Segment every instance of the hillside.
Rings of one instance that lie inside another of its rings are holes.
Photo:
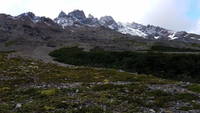
[[[182,112],[187,113],[195,113],[200,112],[200,84],[195,84],[162,79],[149,75],[141,75],[125,72],[119,70],[98,68],[76,67],[63,67],[52,64],[48,64],[29,59],[17,58],[8,58],[6,53],[0,53],[0,58],[0,113],[31,113],[35,112],[50,113],[60,113],[64,112],[77,113],[127,113],[140,112],[153,113],[157,112],[176,113]]]
[[[87,17],[84,12],[79,10],[76,10],[66,14],[62,11],[57,18],[53,20],[47,17],[40,17],[30,12],[21,14],[17,16],[13,16],[5,14],[0,14],[0,51],[16,51],[15,56],[31,57],[35,59],[39,59],[48,62],[53,62],[51,58],[48,55],[48,53],[60,48],[67,47],[72,47],[77,46],[83,48],[87,51],[97,47],[105,50],[114,51],[150,51],[152,48],[157,49],[157,47],[164,46],[165,50],[169,48],[174,48],[180,50],[187,50],[187,52],[197,52],[200,50],[199,35],[183,32],[173,32],[169,30],[163,28],[150,25],[146,26],[140,24],[134,23],[126,25],[122,23],[118,23],[110,16],[106,16],[99,19],[96,18],[91,15]],[[126,32],[131,32],[131,34]]]

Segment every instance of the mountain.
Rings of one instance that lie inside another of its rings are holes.
[[[86,17],[83,11],[78,10],[74,10],[67,15],[62,11],[59,15],[55,20],[56,23],[60,25],[64,28],[67,26],[83,25],[92,27],[96,27],[103,26],[119,32],[125,34],[127,34],[135,36],[139,36],[146,39],[165,40],[176,40],[188,42],[193,42],[200,41],[199,35],[197,35],[189,33],[182,31],[175,32],[175,31],[165,29],[158,26],[148,25],[147,26],[133,22],[134,23],[126,23],[126,24],[119,22],[118,23],[110,16],[105,16],[100,18],[99,20],[90,15],[91,16]]]
[[[64,28],[68,26],[84,25],[92,26],[96,26],[100,25],[98,19],[93,17],[92,15],[89,15],[88,18],[86,18],[85,13],[83,11],[79,10],[75,10],[71,12],[68,15],[62,11],[60,13],[57,18],[54,19],[55,22],[60,25]]]
[[[135,23],[123,23],[117,22],[110,16],[105,16],[98,19],[91,15],[85,16],[84,12],[80,10],[76,10],[67,14],[62,11],[57,18],[53,20],[47,17],[40,17],[31,12],[24,13],[17,16],[13,16],[5,14],[0,14],[0,113],[51,113],[60,112],[64,113],[68,112],[77,113],[121,113],[125,112],[152,113],[162,113],[166,112],[183,113],[200,113],[200,84],[194,84],[187,81],[190,81],[199,83],[200,68],[200,62],[199,55],[195,54],[200,52],[200,36],[196,34],[192,34],[185,32],[175,32],[157,26],[147,25],[147,26]],[[162,79],[157,77],[171,78],[170,80]],[[184,80],[179,82],[171,79]],[[60,63],[55,61],[65,62],[66,64]]]
[[[66,19],[71,19],[72,23],[71,25],[65,23],[66,26],[57,23],[49,18],[36,16],[32,13],[28,12],[29,13],[24,13],[18,16],[12,16],[4,14],[0,14],[0,51],[15,51],[24,52],[19,54],[31,56],[35,56],[43,59],[43,56],[48,56],[48,52],[60,47],[67,46],[78,46],[83,47],[87,49],[98,47],[105,49],[112,50],[135,50],[141,48],[147,48],[142,46],[135,46],[131,41],[127,41],[130,39],[132,40],[136,38],[141,39],[136,36],[128,36],[120,33],[116,31],[102,26],[98,23],[97,19],[90,15],[89,17],[85,17],[83,12],[75,11],[79,13],[66,15],[63,11],[56,20],[59,22],[63,22],[69,21]]]
[[[157,26],[149,25],[146,26],[141,24],[135,23],[125,23],[117,22],[110,16],[106,16],[99,18],[101,19],[96,18],[90,14],[87,17],[84,12],[80,10],[75,10],[67,14],[65,12],[61,11],[57,18],[53,20],[47,17],[40,17],[31,12],[24,13],[17,16],[13,16],[5,14],[0,14],[0,51],[23,51],[23,55],[24,54],[40,57],[39,58],[44,56],[49,54],[47,53],[57,48],[68,46],[78,46],[89,50],[92,48],[97,47],[101,48],[105,50],[120,51],[143,51],[150,50],[155,45],[171,47],[176,48],[181,48],[200,49],[200,36],[196,34],[193,34],[182,31],[176,32],[162,28]]]
[[[188,33],[184,31],[179,31],[177,32],[159,27],[160,26],[147,25],[147,26],[133,22],[134,23],[125,23],[117,22],[110,16],[106,16],[99,18],[101,19],[96,18],[90,14],[89,14],[87,18],[85,14],[82,10],[75,10],[67,14],[64,12],[62,10],[56,19],[52,20],[49,18],[45,17],[41,17],[35,16],[35,14],[31,12],[24,13],[19,15],[20,16],[13,17],[11,16],[9,17],[15,20],[28,22],[34,24],[45,24],[52,27],[57,26],[55,27],[61,26],[63,30],[64,29],[71,26],[76,27],[80,26],[95,27],[104,27],[119,32],[123,34],[126,34],[134,36],[138,36],[145,39],[156,40],[175,40],[185,42],[194,42],[192,43],[200,42],[200,36],[196,34]]]

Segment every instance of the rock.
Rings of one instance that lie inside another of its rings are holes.
[[[67,17],[67,14],[65,12],[61,11],[59,14],[58,18],[62,18]]]
[[[21,103],[17,103],[15,108],[21,108],[22,106],[22,104]]]
[[[78,93],[79,91],[79,89],[75,89],[77,90],[74,92]]]
[[[126,71],[119,69],[121,70],[117,70],[120,72],[124,72]]]
[[[152,113],[155,113],[155,110],[152,109],[148,110]]]
[[[82,20],[86,19],[85,13],[83,11],[79,10],[75,10],[73,11],[68,14],[68,15],[72,17],[76,18],[80,20]]]
[[[129,93],[129,90],[127,89],[124,91],[127,93]]]
[[[32,65],[33,65],[37,64],[34,62],[29,63]]]
[[[168,84],[166,85],[151,85],[149,86],[150,90],[161,90],[165,92],[173,94],[178,93],[184,93],[188,91],[188,90],[184,88],[179,86],[180,85],[172,84]]]

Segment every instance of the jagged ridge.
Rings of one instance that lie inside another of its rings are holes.
[[[147,26],[133,22],[134,23],[126,23],[126,24],[119,22],[118,23],[110,16],[106,16],[99,18],[101,19],[94,18],[94,17],[90,15],[91,16],[86,17],[83,11],[79,10],[75,10],[71,12],[68,15],[62,11],[59,15],[55,20],[55,22],[62,26],[64,28],[68,26],[83,25],[94,27],[105,26],[103,27],[109,28],[113,30],[117,31],[121,33],[126,34],[143,37],[143,38],[150,39],[156,39],[173,40],[192,41],[200,40],[199,36],[193,37],[191,36],[195,36],[193,34],[187,33],[183,31],[177,32],[170,30],[165,29],[160,27],[151,25],[147,25]]]
[[[66,29],[68,27],[73,26],[77,27],[82,26],[95,27],[99,27],[104,26],[102,27],[108,28],[114,30],[123,34],[129,34],[129,35],[142,37],[146,39],[161,40],[176,40],[186,42],[193,42],[200,41],[200,36],[195,34],[188,33],[184,31],[174,32],[176,31],[169,30],[156,26],[151,25],[147,25],[147,26],[133,22],[134,23],[127,23],[125,24],[120,22],[116,22],[111,16],[106,16],[99,18],[101,19],[96,18],[90,14],[89,14],[87,18],[83,10],[75,10],[67,14],[63,11],[62,10],[56,19],[52,20],[50,18],[42,17],[35,16],[35,14],[31,12],[21,14],[21,15],[14,17],[10,17],[13,19],[19,19],[23,21],[32,21],[34,24],[41,23],[45,24],[49,26],[58,26],[58,25],[62,27],[62,29]]]

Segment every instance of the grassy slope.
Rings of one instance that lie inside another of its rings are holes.
[[[122,113],[145,112],[149,112],[153,110],[158,111],[162,108],[166,111],[169,111],[176,107],[176,102],[189,103],[190,106],[183,105],[177,107],[177,110],[187,111],[193,109],[197,110],[200,109],[200,99],[198,95],[200,87],[196,84],[189,85],[191,84],[184,85],[178,82],[160,79],[153,76],[140,75],[124,72],[120,72],[116,70],[110,69],[89,68],[83,67],[74,67],[70,68],[57,66],[53,64],[46,64],[38,61],[28,60],[17,58],[8,59],[6,53],[1,53],[0,56],[0,113],[29,113],[38,112],[47,113],[51,112],[58,113],[63,113],[67,112],[72,113],[101,113],[105,112],[107,113],[118,112]],[[184,89],[184,91],[171,92],[170,86],[168,91],[161,88],[170,85],[175,87]],[[156,90],[156,86],[162,87]]]

